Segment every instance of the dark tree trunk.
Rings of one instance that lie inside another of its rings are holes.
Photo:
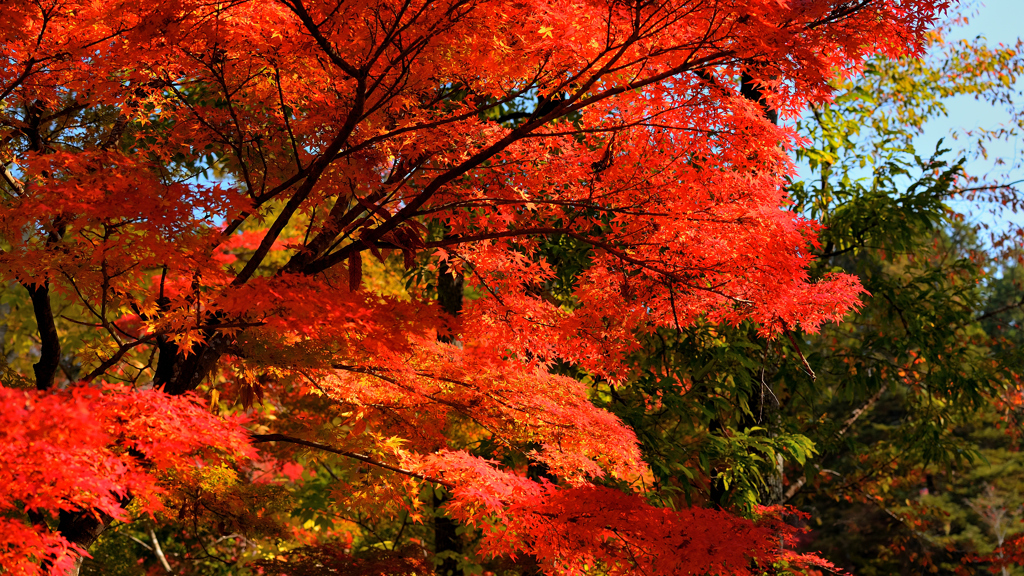
[[[760,420],[760,424],[766,428],[772,437],[778,434],[780,418],[780,406],[779,401],[771,386],[770,382],[766,381],[766,373],[763,367],[757,375],[757,381],[759,388],[756,405],[752,407]],[[771,470],[766,479],[767,487],[762,504],[767,505],[775,505],[782,504],[784,499],[783,480],[783,462],[781,454],[777,454]],[[762,90],[749,75],[743,74],[742,78],[741,93],[746,99],[757,103],[761,106],[766,118],[774,124],[778,124],[778,115],[776,110],[770,108]]]
[[[432,504],[435,510],[433,523],[434,533],[434,554],[448,553],[461,556],[463,552],[463,544],[457,532],[459,524],[439,511],[447,499],[435,491]],[[453,275],[447,265],[442,262],[439,267],[437,289],[439,306],[453,319],[460,313],[463,305],[463,276]],[[456,557],[446,557],[437,564],[436,571],[439,576],[461,576],[462,572],[459,568],[459,563]],[[442,342],[453,343],[459,340],[453,325],[451,334],[439,336]]]
[[[440,507],[447,501],[447,496],[439,496],[435,491],[433,499],[433,504],[435,511],[435,516],[433,521],[434,535],[434,549],[435,555],[445,553],[461,555],[463,551],[462,542],[457,532],[458,523],[440,512]],[[454,557],[445,557],[436,565],[436,573],[440,576],[461,576],[462,572],[459,568],[459,560]]]
[[[107,518],[101,520],[91,515],[75,512],[62,511],[59,516],[58,531],[70,542],[79,546],[87,551],[108,526],[111,520]],[[84,560],[84,556],[76,556],[72,568],[64,575],[69,576],[78,576]]]
[[[25,286],[30,295],[40,338],[40,357],[38,362],[33,365],[37,390],[47,390],[54,385],[55,376],[59,366],[61,355],[61,349],[50,301],[48,283],[44,282],[40,284],[26,284]]]
[[[222,354],[222,348],[225,343],[224,337],[211,331],[205,344],[200,345],[186,356],[179,352],[177,344],[165,337],[158,339],[158,359],[154,377],[154,386],[161,388],[168,394],[179,395],[195,390],[214,369]]]

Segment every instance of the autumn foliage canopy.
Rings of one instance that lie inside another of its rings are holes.
[[[372,511],[392,507],[427,484],[447,489],[446,514],[483,531],[482,550],[495,556],[530,557],[545,572],[579,574],[594,568],[625,574],[745,573],[778,558],[778,527],[699,507],[675,511],[644,503],[645,465],[631,429],[591,403],[581,373],[621,380],[638,336],[663,326],[754,321],[765,337],[834,321],[858,306],[861,285],[845,274],[810,281],[806,269],[817,225],[787,210],[783,179],[792,172],[793,131],[770,121],[830,97],[829,78],[854,73],[866,55],[914,53],[944,2],[933,0],[521,0],[477,0],[40,2],[7,3],[0,15],[0,158],[5,166],[0,191],[0,274],[29,300],[22,358],[5,365],[0,422],[0,563],[12,575],[71,569],[110,522],[199,515],[199,493],[211,493],[211,470],[245,484],[287,459],[282,446],[326,447],[373,472],[372,482],[331,494]],[[493,447],[487,458],[469,448],[482,442]]]

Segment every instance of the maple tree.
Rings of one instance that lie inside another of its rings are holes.
[[[340,529],[300,530],[269,504],[280,495],[276,479],[311,477],[291,449],[302,445],[348,462],[326,492],[346,513],[423,520],[422,489],[445,489],[441,513],[479,530],[481,554],[528,561],[543,572],[667,573],[756,571],[778,559],[780,525],[768,515],[759,523],[716,509],[669,510],[644,501],[648,472],[631,428],[592,402],[586,376],[622,382],[642,341],[666,327],[753,322],[761,339],[818,327],[857,307],[862,288],[849,274],[807,275],[817,225],[784,208],[795,133],[768,120],[830,98],[832,76],[850,76],[868,54],[915,54],[943,1],[806,1],[550,2],[425,1],[208,3],[184,0],[156,3],[34,2],[12,6],[0,16],[4,42],[0,81],[3,168],[0,265],[7,294],[27,294],[28,301],[6,301],[12,352],[4,369],[5,439],[2,557],[10,573],[77,572],[89,547],[114,521],[177,522],[222,541],[250,530],[292,535],[307,546],[254,559],[283,574],[335,562],[339,570],[421,571],[417,551],[370,561],[346,553]],[[170,570],[154,531],[151,549]]]
[[[792,184],[793,209],[823,222],[811,275],[840,270],[857,275],[867,290],[862,309],[812,335],[793,329],[793,338],[764,339],[754,325],[726,326],[700,322],[682,329],[663,328],[646,338],[631,359],[636,370],[625,385],[596,378],[597,402],[617,414],[637,432],[659,498],[671,504],[706,503],[743,507],[782,502],[813,513],[800,548],[817,552],[856,574],[937,573],[984,573],[990,566],[1006,570],[1022,540],[1006,538],[1019,530],[1017,439],[1002,432],[1019,430],[1020,357],[1020,221],[1019,158],[1000,158],[992,174],[968,174],[964,161],[996,139],[1012,140],[1019,132],[1020,46],[990,46],[983,40],[944,43],[934,35],[928,58],[871,59],[861,77],[837,83],[838,95],[828,104],[814,106],[798,124],[807,141],[796,152],[808,164],[804,180]],[[930,157],[919,153],[919,131],[928,119],[943,114],[946,98],[967,94],[1011,109],[1011,123],[998,130],[975,129],[952,143],[966,146],[952,154],[941,145]]]

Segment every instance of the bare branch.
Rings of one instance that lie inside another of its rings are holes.
[[[337,449],[330,446],[302,439],[281,434],[250,434],[253,443],[276,442],[285,442],[304,446],[332,453],[363,462],[367,464],[426,481],[444,486],[448,488],[453,488],[454,484],[440,479],[420,474],[416,472],[383,463],[361,454]]]

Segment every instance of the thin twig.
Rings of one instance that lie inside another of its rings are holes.
[[[151,526],[148,531],[153,547],[152,549],[163,567],[169,574],[173,574],[173,571],[167,561],[154,531]]]
[[[792,333],[789,329],[784,327],[784,332],[794,347],[802,363],[805,370],[810,377],[812,382],[816,380],[816,375],[803,354],[797,342]]]
[[[129,534],[128,533],[128,538],[139,544],[147,549],[152,551],[153,549],[151,545]]]
[[[254,444],[258,443],[278,441],[296,444],[332,453],[354,459],[378,467],[433,483],[439,484],[448,488],[454,488],[453,483],[383,463],[361,454],[337,449],[330,446],[302,439],[281,434],[250,434]]]

